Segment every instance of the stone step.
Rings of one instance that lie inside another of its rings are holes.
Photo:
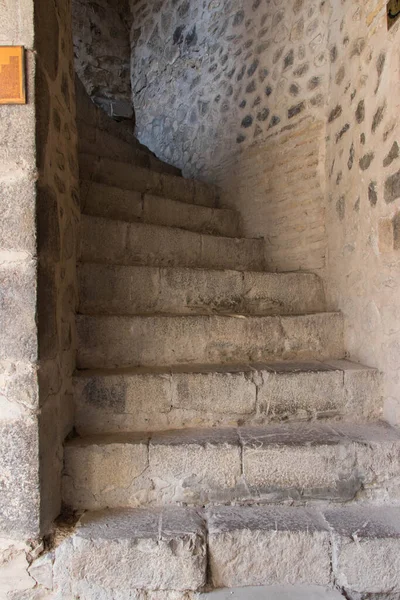
[[[115,368],[145,366],[160,366],[186,364],[246,363],[279,360],[314,360],[339,359],[344,357],[343,336],[343,316],[339,313],[321,313],[312,315],[251,317],[219,316],[96,316],[78,315],[76,320],[78,340],[77,367],[81,369],[94,368]]]
[[[385,423],[354,424],[350,423],[297,423],[224,429],[189,429],[159,432],[100,435],[73,439],[66,444],[64,456],[63,499],[65,504],[79,510],[96,510],[108,507],[167,505],[179,503],[202,506],[215,504],[292,502],[301,504],[319,501],[327,502],[372,501],[399,497],[400,455],[400,433]]]
[[[84,515],[73,532],[57,546],[47,563],[50,567],[49,579],[61,598],[79,597],[86,600],[120,597],[120,590],[129,590],[130,597],[140,600],[224,600],[338,600],[343,596],[333,588],[339,587],[347,598],[362,594],[381,594],[380,598],[397,598],[400,591],[400,509],[390,507],[357,507],[310,509],[288,507],[218,507],[204,512],[183,508],[106,510]],[[228,587],[198,596],[195,591],[203,588],[207,582],[207,588]],[[233,586],[269,586],[238,590]]]
[[[306,585],[287,585],[251,586],[247,587],[218,589],[210,592],[199,594],[197,600],[345,600],[345,597],[338,590],[330,588],[326,586]]]
[[[264,267],[264,241],[260,239],[242,239],[208,235],[180,229],[142,223],[133,223],[82,215],[81,224],[81,261],[113,264],[157,266],[163,267],[174,266],[217,269],[229,269],[262,271]]]
[[[135,266],[107,265],[88,263],[79,264],[80,304],[79,312],[86,314],[112,314],[117,315],[154,314],[247,314],[252,315],[303,314],[325,311],[325,299],[322,281],[318,276],[310,273],[273,273],[207,270],[186,268],[166,268]]]
[[[389,598],[397,598],[400,591],[400,509],[391,507],[352,507],[316,510],[282,507],[221,507],[210,510],[207,515],[208,527],[209,565],[213,587],[228,587],[253,585],[300,584],[335,585],[344,591],[346,598],[358,598],[357,594],[383,594],[376,597],[383,598],[385,593],[394,595]]]
[[[194,509],[169,508],[160,510],[132,510],[102,511],[83,515],[75,532],[56,549],[53,570],[53,583],[61,598],[81,598],[85,600],[98,600],[102,598],[122,598],[121,591],[129,592],[129,598],[141,600],[140,590],[200,590],[206,583],[207,554],[205,520]]]
[[[148,369],[81,371],[74,377],[75,427],[80,435],[137,431],[154,431],[187,427],[206,427],[250,425],[259,425],[290,420],[305,420],[333,418],[355,420],[370,420],[380,418],[382,409],[382,377],[378,370],[346,361],[301,363],[270,363],[254,365],[230,366],[191,365],[166,369]]]
[[[240,237],[240,222],[239,213],[229,209],[218,209],[182,202],[145,193],[128,190],[88,181],[81,181],[80,194],[82,212],[90,215],[130,222],[140,222],[179,228],[191,231],[231,237]]]
[[[90,180],[124,189],[150,193],[175,200],[211,207],[218,207],[220,191],[217,187],[197,181],[168,174],[160,173],[124,162],[87,154],[80,154],[79,159],[81,180]]]

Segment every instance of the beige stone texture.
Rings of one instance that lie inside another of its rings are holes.
[[[143,223],[129,223],[84,215],[82,219],[81,236],[81,260],[87,262],[115,263],[128,265],[171,266],[248,270],[264,270],[263,248],[263,240],[243,239],[208,235],[177,228],[176,229]]]
[[[348,502],[354,499],[377,502],[399,501],[398,464],[400,453],[400,436],[397,431],[384,424],[315,424],[293,423],[258,427],[233,429],[188,429],[150,433],[125,433],[78,438],[68,443],[65,449],[64,490],[63,499],[67,505],[80,510],[95,510],[107,507],[152,505],[156,506],[180,503],[200,505],[240,502],[279,502],[290,500],[300,503],[313,501]]]
[[[334,3],[329,34],[329,47],[334,49],[335,60],[330,67],[330,95],[328,116],[337,105],[341,107],[339,116],[327,124],[327,212],[326,216],[329,251],[326,272],[326,286],[329,304],[343,311],[345,318],[345,344],[351,359],[378,367],[384,372],[385,417],[394,423],[400,423],[399,386],[400,359],[399,346],[399,308],[398,304],[400,275],[398,251],[387,239],[387,227],[397,214],[400,204],[400,194],[395,184],[400,169],[398,156],[399,112],[398,100],[400,92],[399,23],[395,24],[388,33],[386,23],[386,4],[378,0],[363,2]],[[336,135],[348,126],[348,130],[338,139]]]
[[[331,579],[330,564],[329,532],[322,518],[303,509],[292,509],[277,507],[267,510],[262,507],[221,507],[213,509],[208,513],[210,566],[212,580],[214,587],[230,587],[252,585],[297,584],[311,584],[328,585]]]
[[[80,170],[81,178],[87,179],[108,185],[120,187],[124,189],[146,192],[183,202],[187,202],[210,207],[217,207],[219,200],[220,189],[212,185],[205,185],[198,181],[186,179],[165,173],[159,173],[155,170],[151,170],[126,163],[92,155],[80,154]]]
[[[292,360],[343,358],[342,318],[339,313],[323,313],[314,315],[281,317],[189,316],[120,317],[108,316],[77,316],[78,348],[78,368],[103,368],[175,365],[197,363],[240,363],[281,359]]]
[[[373,507],[349,507],[342,510],[325,511],[324,516],[333,532],[333,539],[334,549],[332,566],[337,584],[348,592],[366,592],[384,597],[385,593],[394,597],[400,593],[400,556],[399,552],[400,538],[400,512],[398,508],[385,507],[385,509]]]
[[[142,266],[105,265],[89,263],[80,265],[79,270],[80,292],[80,312],[84,314],[94,313],[127,315],[132,314],[160,313],[197,314],[201,313],[270,315],[277,314],[301,314],[321,312],[325,309],[324,293],[321,280],[316,275],[303,273],[287,273],[283,274],[178,268],[162,268]]]
[[[362,421],[381,417],[383,405],[381,374],[375,370],[345,361],[339,361],[335,368],[324,363],[277,363],[232,366],[198,365],[161,369],[133,369],[125,371],[92,371],[80,373],[75,379],[74,393],[75,399],[75,425],[80,435],[137,431],[152,431],[188,427],[207,427],[261,424],[291,420],[295,421],[331,418]]]
[[[155,511],[143,510],[133,510],[105,511],[85,515],[81,520],[75,533],[57,548],[55,554],[54,572],[55,590],[61,592],[61,598],[66,598],[80,596],[88,600],[102,598],[119,598],[118,594],[130,590],[135,594],[133,598],[142,598],[139,594],[140,590],[175,590],[179,591],[196,590],[204,585],[206,573],[205,527],[201,515],[190,509],[185,510],[172,508]]]

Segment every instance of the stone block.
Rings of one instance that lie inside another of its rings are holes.
[[[293,423],[289,425],[270,426],[263,428],[243,428],[239,430],[243,445],[243,471],[247,486],[252,493],[270,500],[281,500],[287,497],[301,500],[314,499],[341,501],[348,501],[361,494],[367,497],[377,490],[381,491],[396,485],[396,473],[390,457],[398,456],[400,451],[400,437],[394,429],[382,424],[357,425],[350,423],[340,423],[332,425],[318,423],[312,424]]]
[[[317,515],[308,510],[282,507],[219,507],[208,510],[207,515],[211,578],[214,587],[225,587],[284,584],[310,584],[327,585],[330,581],[330,561],[329,532],[323,520]]]
[[[263,270],[263,240],[239,240],[234,238],[205,235],[177,228],[173,229],[156,225],[141,223],[129,223],[85,215],[82,219],[81,244],[81,261],[167,267],[187,267],[243,270],[248,269]]]
[[[60,545],[55,551],[54,578],[56,590],[63,592],[65,597],[79,595],[87,600],[98,598],[98,590],[102,590],[110,598],[124,590],[152,590],[156,591],[169,590],[197,590],[205,584],[206,572],[206,535],[204,522],[200,514],[194,510],[177,508],[158,510],[127,509],[89,513],[82,518],[74,534]]]
[[[400,593],[400,509],[387,506],[374,507],[358,506],[337,510],[333,509],[324,512],[324,516],[332,531],[334,549],[333,572],[338,585],[346,590],[347,594],[355,593],[376,594],[381,598],[386,594],[390,597],[394,597]]]
[[[333,418],[366,420],[379,417],[382,411],[381,384],[382,379],[380,371],[345,361],[333,361],[336,367],[320,362],[290,362],[284,363],[270,363],[247,365],[184,365],[173,368],[132,369],[123,373],[113,372],[80,373],[75,379],[76,427],[81,435],[104,433],[171,429],[185,427],[209,427],[253,424],[257,425],[289,420],[294,421]]]
[[[148,467],[148,436],[129,434],[123,437],[97,437],[72,440],[65,448],[64,455],[63,500],[67,505],[92,510],[112,506],[135,506],[139,504],[139,495],[142,488],[146,488],[146,482],[142,482],[141,475]]]
[[[268,586],[263,586],[236,588],[232,589],[228,588],[205,593],[199,595],[198,600],[343,600],[344,598],[337,590],[329,588],[325,586],[305,585],[272,585]]]
[[[97,317],[81,316],[77,318],[78,350],[78,368],[100,368],[177,365],[182,364],[258,362],[282,358],[289,359],[299,358],[304,360],[329,357],[342,358],[343,351],[342,316],[336,312],[304,317],[246,317],[239,318],[214,316],[166,317]]]
[[[21,539],[36,538],[40,532],[40,499],[38,426],[36,418],[26,416],[14,421],[0,421],[0,434],[2,442],[0,457],[1,486],[0,493],[0,504],[2,508],[0,519],[0,530],[10,537]]]
[[[35,204],[36,190],[36,184],[34,178],[27,173],[21,170],[17,170],[6,178],[2,178],[0,182],[0,209],[2,217],[0,224],[0,247],[1,251],[22,252],[32,255],[36,254],[36,236],[35,232],[36,226]]]
[[[1,282],[0,293],[0,360],[13,361],[35,361],[38,353],[37,344],[36,307],[36,263],[33,261],[13,262],[15,256],[11,253],[7,255],[10,262],[5,261],[1,264],[0,271]]]
[[[175,502],[183,502],[189,504],[202,504],[212,502],[231,501],[234,497],[235,489],[240,482],[241,470],[241,451],[237,433],[233,430],[226,429],[216,430],[197,430],[189,429],[173,432],[160,432],[151,436],[149,451],[149,475],[153,484],[152,495],[157,503],[167,504]]]

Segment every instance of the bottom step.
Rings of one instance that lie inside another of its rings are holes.
[[[75,598],[111,600],[118,598],[163,600],[167,598],[178,600],[198,597],[187,593],[216,588],[262,585],[317,585],[343,589],[347,593],[400,594],[400,509],[391,507],[349,507],[331,510],[284,507],[237,507],[217,507],[208,511],[184,508],[142,509],[124,509],[85,514],[73,534],[56,548],[53,558],[53,580],[57,598]],[[209,599],[224,599],[224,592],[220,591]],[[157,594],[160,591],[177,591],[176,595]],[[254,596],[254,600],[262,597],[270,600],[276,596]],[[155,590],[150,596],[143,594],[143,590]],[[335,600],[332,592],[325,599]],[[235,596],[248,600],[253,596]]]
[[[208,593],[200,594],[198,600],[344,600],[344,596],[336,590],[333,590],[326,587],[318,586],[310,586],[298,585],[294,586],[286,585],[279,585],[275,586],[270,586],[248,587],[231,589],[227,588]]]

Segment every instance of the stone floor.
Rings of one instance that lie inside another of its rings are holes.
[[[343,600],[344,597],[337,591],[318,586],[294,586],[286,585],[278,586],[252,587],[219,590],[200,595],[198,600]]]

